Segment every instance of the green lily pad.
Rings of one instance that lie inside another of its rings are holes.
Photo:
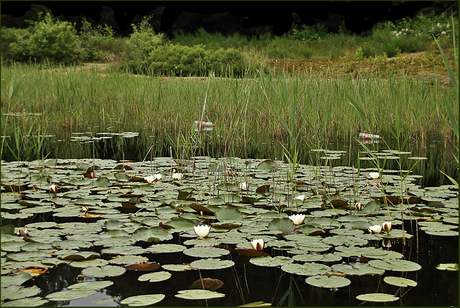
[[[142,275],[137,279],[140,281],[158,282],[168,280],[172,275],[171,273],[164,271],[160,271],[158,272],[150,273]]]
[[[418,283],[410,279],[399,277],[389,276],[384,278],[384,282],[385,282],[392,285],[400,287],[409,287],[407,286],[415,287],[417,284]]]
[[[3,301],[7,299],[12,300],[35,296],[41,292],[41,289],[37,286],[33,286],[29,288],[21,287],[23,286],[14,285],[10,285],[6,287],[2,287],[1,294],[1,300]]]
[[[32,279],[33,278],[31,274],[27,272],[22,272],[18,274],[13,276],[1,276],[1,286],[3,287],[11,285],[20,285],[27,281]],[[2,266],[4,266],[4,262],[2,260]]]
[[[289,231],[295,229],[295,225],[290,218],[275,218],[269,223],[268,228],[270,230]]]
[[[387,270],[404,272],[409,271],[416,271],[421,269],[420,265],[414,262],[406,260],[395,260],[388,259],[384,260],[372,260],[368,262],[371,266],[382,269]]]
[[[73,290],[71,289],[78,289],[95,290],[102,289],[114,284],[112,281],[91,281],[89,282],[82,282],[70,285],[66,288]]]
[[[222,260],[210,258],[208,259],[202,259],[195,261],[190,264],[190,266],[197,269],[206,270],[222,269],[227,268],[234,266],[234,262],[230,260]]]
[[[336,288],[348,286],[351,282],[349,279],[343,277],[335,276],[331,276],[331,277],[320,275],[315,275],[317,276],[312,276],[305,279],[306,283],[307,283],[313,286],[324,288]]]
[[[262,161],[257,167],[256,169],[258,170],[269,171],[269,172],[273,171],[277,168],[277,164],[275,161],[267,159],[267,160]]]
[[[162,269],[163,268],[169,271],[181,271],[194,270],[196,269],[189,264],[164,264],[166,265],[162,265]]]
[[[292,263],[294,260],[288,257],[280,256],[270,257],[272,256],[260,256],[262,257],[257,257],[251,258],[249,262],[252,264],[259,266],[268,267],[276,267],[281,266]]]
[[[180,252],[184,250],[185,250],[186,247],[181,245],[173,244],[154,244],[152,245],[146,249],[146,252],[151,253],[167,253]]]
[[[134,255],[136,256],[130,255],[125,255],[121,256],[117,256],[110,260],[109,261],[110,264],[126,265],[127,264],[141,263],[150,260],[146,257],[140,256]]]
[[[241,212],[236,208],[232,207],[228,206],[230,207],[223,208],[216,211],[215,214],[216,218],[220,221],[238,221],[242,220],[243,216]]]
[[[165,296],[166,295],[160,294],[149,294],[147,295],[142,295],[132,296],[125,299],[120,302],[120,304],[131,306],[147,306],[155,304],[163,300]]]
[[[439,264],[435,267],[439,270],[457,271],[458,271],[459,267],[458,263],[440,263],[442,264]]]
[[[74,261],[70,263],[70,266],[75,267],[81,268],[94,267],[98,267],[107,265],[109,262],[106,260],[98,258],[93,259],[78,261]]]
[[[77,289],[62,291],[52,293],[47,295],[46,298],[51,301],[68,301],[87,297],[92,295],[96,293],[96,290],[92,290],[82,289],[77,288]]]
[[[222,256],[227,255],[231,252],[230,251],[226,249],[211,247],[194,247],[192,248],[186,249],[182,252],[186,255],[194,257],[205,258],[214,258]]]
[[[126,269],[122,267],[118,266],[106,265],[107,266],[97,267],[89,267],[82,270],[82,274],[86,276],[101,277],[112,277],[119,276],[125,273]]]
[[[193,289],[189,290],[180,290],[175,296],[179,298],[191,300],[196,300],[209,299],[220,298],[225,297],[225,294],[213,291],[200,289]]]
[[[385,270],[373,267],[367,263],[363,263],[357,262],[356,263],[344,264],[335,264],[330,267],[334,271],[343,273],[347,275],[383,275],[385,271]]]
[[[363,301],[374,302],[390,302],[395,301],[399,299],[399,297],[395,297],[394,295],[382,293],[368,293],[366,294],[358,295],[356,298],[359,300]]]
[[[331,270],[332,269],[328,266],[323,264],[315,263],[307,263],[301,264],[293,263],[295,264],[290,264],[282,266],[281,269],[282,270],[288,273],[306,276],[310,276],[319,275],[325,274]]]
[[[28,297],[30,298],[25,298],[2,303],[2,307],[33,307],[40,306],[44,304],[49,301],[43,299],[40,297]]]

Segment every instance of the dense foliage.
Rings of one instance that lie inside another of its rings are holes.
[[[225,36],[219,33],[207,33],[204,29],[200,29],[193,34],[175,33],[173,39],[168,39],[162,34],[157,34],[146,19],[133,27],[134,31],[128,38],[117,38],[110,27],[93,26],[84,19],[80,32],[76,31],[75,24],[57,20],[48,13],[42,16],[27,29],[1,28],[3,62],[15,61],[28,62],[74,63],[86,61],[95,62],[113,62],[119,70],[135,73],[178,76],[220,74],[242,75],[250,69],[259,68],[264,61],[271,59],[349,58],[360,60],[371,57],[391,57],[406,53],[421,51],[436,52],[437,48],[433,40],[435,36],[443,48],[452,46],[452,28],[458,26],[458,18],[453,18],[445,13],[438,15],[419,15],[413,18],[404,18],[396,22],[383,22],[378,24],[370,31],[361,35],[357,35],[340,28],[338,33],[331,33],[322,25],[295,27],[288,33],[280,37],[269,34],[251,38],[237,34]]]

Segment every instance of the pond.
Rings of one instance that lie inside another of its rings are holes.
[[[153,157],[140,161],[119,161],[111,159],[67,158],[3,162],[1,202],[2,226],[2,293],[2,306],[125,306],[129,305],[196,306],[280,305],[285,306],[356,306],[360,305],[417,306],[458,306],[458,189],[455,185],[422,186],[419,181],[424,176],[408,170],[419,158],[410,154],[379,149],[357,164],[339,163],[343,152],[318,150],[313,152],[318,164],[291,165],[275,159],[197,156],[180,159]],[[392,156],[407,159],[409,168],[396,163],[383,165]],[[210,226],[209,233],[194,230],[199,225]]]

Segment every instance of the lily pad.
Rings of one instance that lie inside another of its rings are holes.
[[[175,296],[179,298],[191,300],[196,300],[209,299],[220,298],[225,297],[225,294],[213,291],[200,289],[193,289],[189,290],[180,290]]]
[[[210,258],[208,259],[202,259],[195,261],[190,264],[190,266],[197,269],[206,270],[211,270],[228,268],[234,266],[234,262],[230,260],[222,260]]]
[[[333,276],[330,277],[321,275],[315,275],[317,276],[312,276],[305,279],[306,283],[307,283],[313,286],[324,288],[336,288],[348,286],[351,282],[349,279],[343,277]]]
[[[101,277],[114,277],[119,276],[125,273],[126,269],[122,267],[118,266],[106,265],[107,266],[97,267],[89,267],[82,270],[82,274],[86,276]]]
[[[184,254],[189,256],[203,258],[214,258],[222,256],[227,255],[231,252],[230,251],[226,249],[211,247],[192,247],[194,248],[190,248],[183,251]]]
[[[309,276],[320,275],[325,274],[331,270],[332,269],[328,266],[323,264],[315,263],[308,263],[300,264],[294,263],[296,264],[290,264],[282,266],[281,269],[282,270],[288,273],[300,275]]]
[[[120,302],[120,304],[131,306],[147,306],[155,304],[163,300],[165,296],[166,295],[160,294],[149,294],[147,295],[142,295],[132,296],[125,299]]]
[[[158,272],[150,273],[142,275],[137,279],[140,281],[158,282],[167,280],[173,275],[170,273],[165,271],[162,271]]]
[[[29,297],[34,296],[40,293],[41,289],[37,286],[33,286],[29,288],[24,287],[16,285],[10,285],[6,287],[2,287],[1,294],[1,300],[3,301],[7,299],[12,300],[14,300]]]
[[[399,299],[399,297],[395,297],[394,295],[382,293],[368,293],[366,294],[358,295],[356,298],[359,300],[363,301],[374,302],[390,302],[395,301]]]
[[[406,260],[393,260],[389,259],[389,260],[385,259],[387,260],[372,260],[368,262],[371,266],[382,269],[387,270],[404,272],[411,271],[416,271],[421,269],[420,265],[414,262]]]
[[[282,256],[277,256],[273,257],[269,256],[260,256],[262,257],[257,257],[251,258],[249,262],[252,264],[259,266],[268,267],[276,267],[281,266],[292,263],[293,261],[291,258]]]
[[[417,284],[418,283],[410,279],[400,277],[388,276],[384,278],[384,282],[388,283],[388,284],[400,287],[409,287],[407,286],[415,287]]]
[[[46,303],[48,301],[46,300],[45,300],[40,297],[28,297],[30,298],[25,298],[2,303],[2,307],[33,307],[40,306]]]
[[[442,264],[439,264],[435,267],[439,270],[457,271],[458,271],[459,267],[458,263],[440,263]]]
[[[96,290],[92,290],[82,289],[77,288],[77,289],[62,291],[52,293],[47,295],[46,298],[51,301],[68,301],[87,297],[92,295],[96,293]]]
[[[70,285],[66,288],[73,290],[71,289],[76,289],[95,290],[102,289],[114,284],[114,282],[110,281],[92,281],[88,282],[82,282]]]

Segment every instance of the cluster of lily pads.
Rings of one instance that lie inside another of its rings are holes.
[[[352,167],[339,167],[299,165],[293,182],[289,175],[290,167],[280,161],[253,159],[196,157],[190,160],[176,160],[160,157],[148,162],[119,162],[112,160],[88,159],[84,160],[60,159],[26,162],[2,162],[1,214],[2,218],[1,251],[1,306],[42,305],[49,301],[63,301],[87,297],[112,284],[111,280],[85,281],[86,277],[107,278],[120,276],[131,270],[147,272],[138,279],[153,283],[167,280],[178,271],[213,270],[235,267],[234,255],[247,256],[253,266],[277,267],[286,273],[304,276],[306,284],[321,288],[336,289],[351,285],[347,275],[384,275],[385,271],[408,272],[421,270],[421,265],[406,259],[402,253],[391,250],[391,242],[413,240],[413,230],[405,230],[402,219],[414,221],[426,233],[439,236],[458,236],[458,190],[450,185],[433,188],[422,188],[412,183],[418,176],[406,176],[402,187],[400,174],[392,170],[356,169]],[[48,272],[59,265],[81,268],[81,282],[53,293],[39,295],[41,291],[37,286],[27,287],[23,284]],[[201,289],[177,290],[175,297],[185,299],[205,299],[222,298],[226,295],[207,288],[201,279]],[[161,302],[166,295],[153,293],[123,298],[120,304],[147,305]],[[152,260],[160,253],[181,253],[196,260],[185,264],[160,264]],[[383,302],[398,300],[394,294],[368,293],[357,296],[360,301]],[[387,276],[384,283],[400,286],[416,286],[417,282],[406,278]],[[459,270],[456,264],[440,264],[440,268]],[[180,237],[180,243],[173,242],[174,236]]]

